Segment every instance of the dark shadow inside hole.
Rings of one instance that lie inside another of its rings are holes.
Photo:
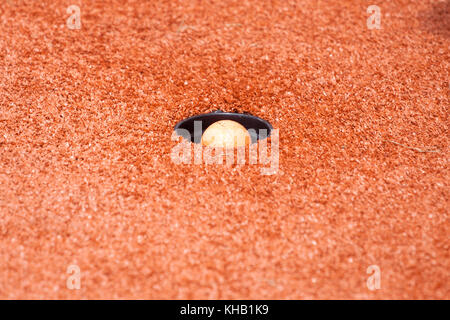
[[[267,138],[273,129],[269,122],[250,114],[242,113],[233,113],[218,111],[209,113],[197,115],[183,120],[178,123],[177,124],[174,129],[180,136],[187,137],[182,133],[187,131],[191,142],[197,143],[201,143],[201,136],[206,129],[212,124],[221,120],[230,120],[238,122],[246,128],[250,132],[252,143],[254,143],[261,139]],[[201,133],[195,135],[194,126],[196,121],[201,122]],[[251,134],[252,130],[249,129],[254,129],[255,135]]]

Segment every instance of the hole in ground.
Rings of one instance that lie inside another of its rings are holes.
[[[214,112],[193,116],[183,120],[176,124],[174,129],[177,133],[179,135],[195,143],[200,143],[203,132],[212,124],[221,120],[230,120],[238,122],[248,130],[253,129],[256,133],[255,135],[251,134],[252,143],[256,143],[258,140],[266,138],[269,136],[273,128],[267,121],[250,114],[223,112],[219,110]],[[195,126],[194,126],[197,121],[201,123],[201,135],[199,130],[197,136],[194,131]],[[266,130],[264,135],[264,131],[260,132],[260,130]],[[189,135],[186,134],[188,131]]]

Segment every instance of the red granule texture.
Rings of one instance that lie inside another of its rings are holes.
[[[449,139],[450,1],[424,0],[377,1],[373,0],[236,1],[103,1],[69,0],[57,1],[5,0],[0,2],[0,298],[55,298],[268,299],[386,299],[449,299]],[[169,154],[177,142],[170,139],[174,125],[185,117],[216,110],[248,112],[267,120],[280,131],[280,166],[277,175],[261,176],[259,166],[175,165]],[[371,292],[366,285],[368,266],[380,266],[382,288]],[[66,287],[69,265],[78,265],[81,272],[81,290],[71,290]],[[81,30],[69,30],[66,25],[70,4],[81,8]],[[367,29],[368,5],[378,5],[381,10],[381,29]]]

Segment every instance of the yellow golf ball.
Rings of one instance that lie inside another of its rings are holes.
[[[251,138],[249,133],[246,128],[239,123],[235,121],[229,120],[222,120],[214,123],[208,127],[202,135],[201,144],[205,146],[214,147],[232,148],[245,146],[250,144]]]

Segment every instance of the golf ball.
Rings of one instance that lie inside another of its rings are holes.
[[[212,147],[218,147],[229,148],[240,147],[245,146],[250,144],[251,138],[249,133],[246,128],[239,123],[235,121],[229,120],[222,120],[214,123],[207,128],[203,134],[201,141],[202,145]]]

